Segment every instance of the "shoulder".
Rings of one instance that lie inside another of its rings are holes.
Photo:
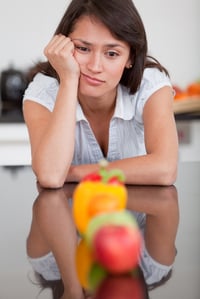
[[[170,79],[164,71],[163,72],[156,68],[146,68],[143,73],[141,83],[136,93],[134,94],[130,94],[130,92],[128,88],[122,85],[121,86],[121,90],[123,97],[129,97],[133,99],[138,98],[136,99],[144,100],[148,99],[151,95],[153,93],[157,90],[165,86],[172,86],[171,80]]]
[[[166,74],[163,70],[163,72],[156,68],[146,68],[144,71],[141,83],[139,88],[137,92],[137,96],[136,96],[138,104],[138,108],[142,111],[139,111],[142,113],[145,104],[148,100],[152,94],[161,88],[167,86],[172,87],[172,85],[170,79]]]
[[[23,97],[23,101],[28,100],[26,99],[31,100],[41,104],[48,108],[50,110],[52,110],[54,105],[56,96],[58,89],[59,84],[57,80],[55,78],[45,75],[41,73],[37,73],[29,84],[25,92]]]
[[[123,103],[123,110],[126,111],[126,117],[130,119],[134,115],[134,120],[141,124],[143,123],[143,118],[142,118],[144,106],[145,104],[153,93],[161,88],[165,86],[171,86],[170,78],[163,72],[156,68],[146,68],[144,71],[142,79],[140,86],[135,94],[130,94],[128,89],[126,87],[122,86],[121,87],[121,95]]]
[[[163,70],[163,72],[156,68],[146,68],[144,71],[141,83],[139,90],[140,94],[142,92],[143,94],[146,99],[150,97],[152,93],[153,93],[157,90],[165,86],[172,86],[170,79]]]
[[[35,88],[40,87],[47,88],[51,86],[54,87],[52,86],[56,86],[58,85],[58,81],[54,78],[43,74],[41,73],[37,73],[34,77],[32,81],[30,82],[29,87],[30,88]]]

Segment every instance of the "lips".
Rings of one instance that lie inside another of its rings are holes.
[[[100,85],[105,82],[105,81],[98,79],[94,77],[89,76],[83,73],[81,73],[81,75],[84,80],[91,85]]]

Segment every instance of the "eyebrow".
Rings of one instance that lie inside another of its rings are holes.
[[[120,47],[124,48],[124,46],[120,44],[114,43],[110,43],[106,44],[103,46],[112,48],[116,47]],[[72,41],[79,41],[88,46],[92,46],[92,43],[88,42],[78,38],[74,38],[76,39],[72,39]]]

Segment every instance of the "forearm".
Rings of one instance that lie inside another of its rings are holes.
[[[108,169],[119,168],[124,172],[126,179],[126,184],[145,185],[169,185],[173,184],[176,178],[177,166],[177,162],[176,155],[169,160],[169,159],[160,158],[156,155],[152,155],[148,154],[147,155],[124,159],[111,162],[108,165]],[[85,175],[89,173],[98,171],[100,165],[96,164],[83,164],[85,165],[71,166],[70,168],[65,181],[73,181],[77,182],[81,180]]]
[[[176,178],[177,166],[177,162],[176,155],[168,159],[161,155],[154,153],[152,154],[148,154],[141,156],[119,160],[111,163],[109,165],[110,168],[120,168],[124,172],[126,179],[126,184],[143,185],[165,185],[167,186],[173,184]]]
[[[162,214],[163,216],[166,212],[166,209],[170,210],[171,205],[177,206],[178,202],[177,196],[178,197],[176,188],[174,185],[168,186],[136,185],[127,185],[128,199],[127,204],[127,208],[134,211],[147,214],[154,217],[160,216]]]
[[[50,251],[52,252],[56,260],[63,282],[66,293],[70,293],[69,298],[81,298],[82,289],[77,277],[74,258],[77,246],[77,238],[76,229],[73,220],[70,207],[68,203],[68,199],[65,194],[64,189],[62,188],[56,190],[49,190],[43,189],[40,193],[34,204],[33,213],[34,220],[31,231],[28,238],[28,252],[32,257],[41,256]]]
[[[158,186],[128,186],[128,197],[127,208],[130,210],[135,211],[146,214],[146,218],[145,233],[144,237],[145,239],[145,245],[150,255],[157,261],[163,264],[170,265],[173,263],[176,254],[175,247],[175,242],[177,231],[179,219],[178,198],[177,190],[175,186],[164,187]]]
[[[54,109],[45,130],[40,139],[40,141],[34,153],[33,152],[32,166],[41,185],[48,187],[59,187],[64,183],[66,174],[71,163],[74,150],[76,116],[77,96],[77,91],[78,83],[76,80],[67,82],[61,85],[58,92]]]
[[[167,199],[163,199],[163,203],[161,203],[160,211],[153,215],[148,215],[146,219],[145,238],[146,247],[148,251],[152,258],[153,258],[159,262],[167,265],[171,265],[174,261],[176,254],[176,249],[175,244],[177,232],[179,221],[179,215],[178,198],[176,190],[171,189],[171,194]]]

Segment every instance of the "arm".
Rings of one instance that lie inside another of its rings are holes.
[[[73,156],[75,133],[75,123],[77,99],[77,93],[79,78],[79,67],[73,56],[73,52],[74,46],[70,39],[63,36],[55,36],[50,42],[45,49],[45,54],[52,65],[59,75],[60,83],[55,105],[52,113],[42,106],[31,101],[25,101],[24,106],[24,116],[28,129],[30,138],[32,158],[32,167],[40,184],[45,187],[59,187],[63,185]]]
[[[68,199],[63,188],[60,188],[55,190],[41,189],[39,194],[33,205],[33,217],[31,226],[27,241],[27,252],[30,257],[40,257],[50,252],[52,252],[56,260],[62,279],[64,287],[64,294],[62,298],[84,298],[82,288],[77,276],[74,256],[75,256],[77,245],[77,235],[71,212],[71,209],[68,203]]]
[[[167,265],[171,265],[174,261],[176,254],[175,242],[179,220],[178,193],[175,186],[164,187],[142,186],[130,186],[128,189],[128,201],[127,208],[134,211],[141,212],[146,214],[146,221],[144,238],[146,247],[148,252],[153,259],[162,264]]]
[[[178,142],[176,126],[173,111],[173,104],[172,91],[170,87],[163,87],[157,91],[150,97],[145,105],[143,114],[145,143],[147,154],[145,155],[116,161],[109,163],[109,168],[119,168],[124,171],[126,178],[126,183],[131,184],[164,185],[169,185],[173,184],[176,178],[178,154]],[[90,172],[97,171],[98,169],[98,165],[81,165],[79,166],[72,166],[69,171],[67,179],[69,181],[79,181],[82,177]]]

